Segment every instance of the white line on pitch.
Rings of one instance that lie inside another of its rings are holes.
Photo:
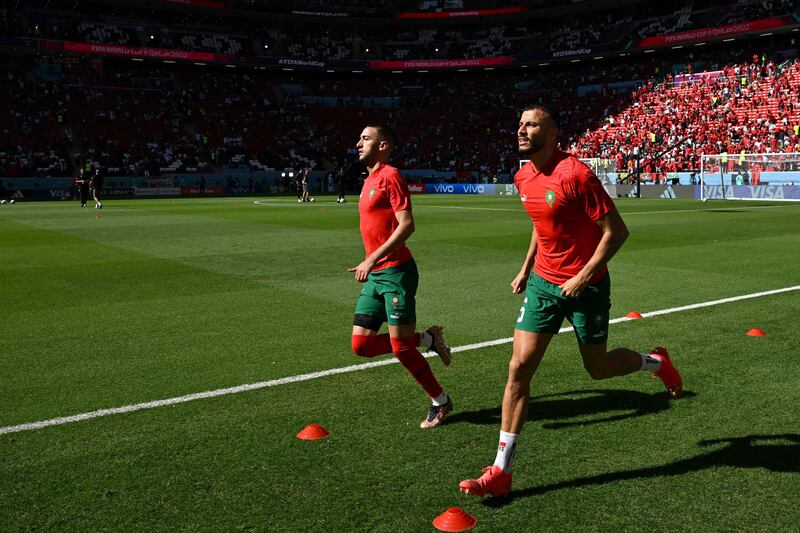
[[[426,208],[464,210],[496,211],[505,212],[524,213],[523,207],[513,208],[504,208],[461,206],[453,206],[429,204],[419,203],[414,204],[414,209]],[[287,207],[295,204],[298,202],[286,201],[275,201],[255,200],[253,204],[264,206],[272,206]],[[654,211],[623,213],[623,215],[634,214],[653,214],[666,213],[693,212],[700,211],[695,209],[683,209],[679,210]],[[780,206],[761,206],[764,207],[782,207]],[[755,208],[758,206],[750,206],[750,208]],[[351,205],[357,205],[355,202]],[[322,202],[323,206],[326,203]]]
[[[434,208],[447,209],[470,210],[495,211],[503,211],[524,213],[522,206],[516,209],[506,208],[475,207],[465,206],[452,206],[425,204],[420,203],[413,206],[416,208]],[[714,209],[706,208],[696,209],[684,209],[630,212],[621,212],[623,217],[630,215],[650,215],[680,213],[697,212],[701,212]],[[737,209],[758,209],[788,207],[788,204],[780,205],[754,206],[737,206]]]
[[[353,372],[398,363],[396,357],[383,360],[337,368],[294,376],[202,392],[154,401],[98,410],[79,414],[11,426],[0,427],[0,435],[38,429],[117,414],[121,414],[232,394],[310,380],[328,376]],[[642,313],[643,318],[663,315],[783,293],[800,290],[800,285],[704,302],[679,307]],[[470,344],[452,348],[452,352],[461,352],[510,343],[514,339],[512,337]],[[611,324],[634,320],[626,317],[609,320]],[[434,352],[426,352],[425,358],[436,357]],[[571,327],[559,329],[560,333],[572,331]]]
[[[415,204],[415,209],[424,208],[434,208],[443,209],[466,210],[493,211],[523,213],[524,211],[522,207],[514,208],[502,208],[470,206],[453,206],[420,203]],[[678,209],[672,210],[640,211],[622,212],[623,217],[630,215],[640,215],[667,214],[693,212],[701,212],[714,209],[706,207],[698,209]],[[257,205],[286,207],[293,205],[298,202],[289,200],[285,201],[275,200],[256,200],[252,202]],[[788,207],[790,204],[782,204],[778,205],[751,206],[745,205],[737,206],[737,209],[759,209]],[[318,202],[318,204],[326,205],[331,202]],[[357,205],[355,202],[351,205]]]
[[[513,212],[524,213],[524,210],[521,206],[517,208],[501,208],[481,207],[459,206],[453,206],[437,205],[429,204],[419,203],[414,205],[415,208],[423,207],[424,208],[456,209],[467,210],[497,211],[504,211]]]
[[[265,200],[255,200],[252,204],[258,205],[288,207],[295,205],[299,203],[305,208],[306,204],[307,203],[303,203],[295,201],[266,200]],[[314,202],[313,205],[316,206],[323,205],[321,206],[326,206],[333,203],[332,201],[322,201],[320,202]],[[336,204],[339,205],[348,205],[346,204]],[[310,201],[307,205],[311,205]]]
[[[624,216],[630,215],[649,214],[673,213],[692,212],[714,211],[720,208],[708,207],[703,207],[699,209],[681,209],[657,211],[625,212],[620,213]],[[763,205],[759,206],[741,205],[736,206],[736,209],[760,209],[777,208],[788,207],[788,204],[783,204],[779,205]]]

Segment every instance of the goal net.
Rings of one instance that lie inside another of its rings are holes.
[[[702,155],[700,163],[700,180],[699,195],[701,199],[800,201],[800,153],[778,153],[746,154],[728,154]]]
[[[607,185],[613,183],[608,174],[616,172],[616,160],[612,159],[592,158],[580,158],[581,163],[582,162],[590,168],[600,180],[603,185]],[[521,168],[530,160],[520,160],[520,168]]]

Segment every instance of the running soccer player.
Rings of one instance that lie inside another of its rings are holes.
[[[101,173],[99,167],[95,172],[91,179],[91,189],[94,201],[95,201],[95,209],[102,209],[102,204],[100,200],[103,191],[104,181],[104,177]]]
[[[490,494],[501,496],[510,493],[513,463],[519,433],[526,421],[531,381],[553,336],[557,333],[565,317],[573,325],[585,369],[593,379],[605,379],[641,370],[652,372],[663,381],[671,398],[682,395],[682,381],[665,348],[658,347],[645,354],[626,348],[607,349],[610,302],[610,281],[607,264],[628,237],[628,230],[614,204],[593,172],[577,158],[558,149],[559,113],[549,105],[535,104],[523,109],[518,130],[518,152],[530,160],[514,176],[523,206],[533,222],[531,242],[521,270],[511,283],[512,294],[526,293],[517,320],[502,407],[501,431],[495,462],[477,479],[464,480],[459,484],[460,491],[479,496]]]
[[[357,145],[359,159],[367,168],[368,174],[359,197],[360,228],[366,256],[360,264],[348,270],[355,273],[355,279],[364,284],[356,305],[351,339],[353,352],[358,356],[369,357],[392,353],[422,387],[431,399],[429,412],[419,427],[427,429],[440,425],[453,407],[452,401],[437,381],[429,364],[417,348],[431,349],[437,353],[446,366],[451,363],[451,352],[443,338],[443,328],[434,325],[424,332],[416,333],[415,297],[419,277],[415,262],[405,243],[415,229],[410,197],[406,183],[396,168],[388,164],[389,157],[396,144],[395,134],[386,126],[366,126],[362,132]],[[382,323],[388,321],[389,334],[378,335]]]

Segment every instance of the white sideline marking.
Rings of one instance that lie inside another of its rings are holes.
[[[415,209],[424,208],[454,209],[459,210],[470,210],[493,211],[524,213],[524,209],[521,206],[517,208],[499,208],[485,207],[457,206],[439,205],[418,203],[414,205]],[[630,215],[644,215],[696,212],[719,209],[712,207],[704,207],[699,209],[683,209],[652,211],[643,211],[621,212],[623,217]],[[298,203],[290,201],[277,201],[255,200],[253,203],[257,205],[286,207]],[[737,209],[759,209],[789,207],[789,204],[782,204],[778,205],[750,206],[744,205],[735,207]],[[331,202],[318,202],[322,205],[327,205]],[[356,201],[350,205],[357,205]],[[771,201],[771,199],[767,199],[766,201]]]
[[[470,210],[493,211],[501,211],[512,212],[525,213],[524,209],[521,205],[517,208],[514,209],[510,208],[499,208],[481,207],[459,206],[436,205],[432,204],[425,204],[419,203],[414,205],[414,208],[430,208],[451,209]]]
[[[310,380],[328,376],[353,372],[398,363],[397,359],[392,357],[388,359],[326,370],[271,380],[202,392],[154,401],[98,410],[79,414],[11,426],[0,427],[0,435],[38,429],[111,415],[120,414],[178,404],[196,400],[210,398]],[[651,312],[642,313],[643,318],[663,315],[777,294],[800,290],[800,285],[790,287],[748,294]],[[514,339],[512,337],[470,344],[452,348],[452,352],[461,352],[510,343]],[[625,316],[608,321],[612,324],[633,320]],[[560,333],[572,331],[572,326],[559,329]],[[424,357],[428,358],[438,356],[433,352],[427,352]]]
[[[495,211],[503,211],[524,213],[524,209],[520,206],[519,209],[460,206],[433,205],[429,204],[415,204],[414,208],[432,208],[451,209],[472,210]],[[708,207],[698,209],[677,209],[673,210],[620,212],[623,217],[630,215],[639,215],[643,214],[650,215],[695,212],[701,212],[715,209]],[[786,207],[789,205],[768,205],[766,206],[737,206],[736,209],[754,209],[775,208]]]

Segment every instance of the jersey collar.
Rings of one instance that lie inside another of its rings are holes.
[[[551,174],[554,168],[558,162],[562,159],[563,153],[559,148],[555,148],[553,152],[549,158],[546,162],[541,168],[537,170],[533,165],[532,161],[528,161],[531,166],[532,175],[536,176],[540,174]]]

